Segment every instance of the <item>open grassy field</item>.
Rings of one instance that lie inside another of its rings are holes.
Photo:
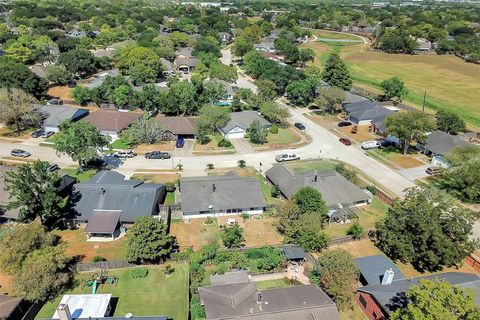
[[[97,293],[111,293],[113,297],[118,298],[118,302],[115,308],[114,315],[120,317],[130,312],[135,316],[149,316],[168,315],[168,317],[177,320],[184,320],[188,319],[188,265],[184,264],[171,264],[175,269],[174,273],[168,278],[164,273],[163,267],[157,266],[148,267],[149,273],[147,277],[143,278],[131,278],[131,268],[108,271],[110,275],[120,278],[116,285],[99,285]],[[91,279],[92,273],[81,273],[76,276],[77,285],[68,293],[91,293],[91,288],[86,287],[82,288],[81,281]],[[39,313],[36,318],[51,318],[61,298],[61,296],[53,301],[46,303]]]
[[[334,39],[343,40],[361,40],[358,36],[347,34],[341,33],[325,30],[312,30],[313,34],[320,38]]]

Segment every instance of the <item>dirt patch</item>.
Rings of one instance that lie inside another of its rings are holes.
[[[7,156],[8,157],[2,157],[2,160],[10,161],[18,163],[31,163],[36,161],[36,159],[30,158],[23,158]]]
[[[352,129],[354,128],[353,124],[352,126],[346,127],[342,127],[338,128],[339,131],[350,139],[354,141],[359,142],[370,141],[378,139],[378,136],[371,132],[371,127],[367,125],[363,126],[357,126],[357,131],[356,133],[352,133]]]
[[[210,175],[218,175],[216,176],[224,175],[230,172],[232,172],[240,176],[245,177],[254,176],[257,174],[257,170],[254,167],[248,166],[244,168],[235,167],[231,168],[216,168],[208,171],[209,176]]]
[[[134,173],[134,175],[130,178],[133,180],[142,180],[148,183],[162,183],[177,182],[180,178],[180,173],[178,172],[174,172],[170,173],[166,173],[150,174]]]
[[[217,225],[219,226],[224,225],[222,226],[228,227],[227,222],[230,219],[235,219],[236,223],[238,224],[240,228],[244,229],[245,227],[245,223],[243,219],[240,215],[230,215],[228,216],[221,216],[217,217]]]
[[[333,115],[323,115],[312,113],[308,113],[310,114],[304,114],[306,117],[315,123],[319,125],[328,129],[338,128],[337,127],[337,123],[343,120],[343,119]]]
[[[333,250],[331,249],[339,248],[343,249],[347,251],[355,258],[368,256],[382,254],[382,252],[375,246],[373,242],[368,239],[362,239],[364,240],[355,241],[329,247],[328,250]]]
[[[173,151],[175,146],[175,141],[164,141],[164,142],[153,144],[143,144],[139,145],[135,148],[135,152],[140,155],[144,155],[146,152],[155,151]]]
[[[245,221],[244,235],[245,239],[245,245],[248,246],[276,245],[283,243],[283,236],[278,233],[274,224],[278,220],[273,217],[264,217],[260,220],[255,220],[250,218]]]
[[[170,229],[170,234],[176,237],[181,251],[191,248],[196,251],[200,249],[206,245],[213,242],[219,242],[219,234],[220,230],[216,224],[212,225],[204,225],[203,222],[204,219],[198,218],[200,219],[191,219],[189,223],[186,223],[182,220],[176,220],[172,222]]]
[[[12,294],[13,290],[12,279],[13,277],[11,276],[0,272],[0,294]]]
[[[83,227],[76,230],[52,231],[57,234],[58,234],[67,245],[65,252],[67,255],[74,256],[79,256],[80,260],[86,262],[91,262],[94,256],[101,256],[109,260],[124,260],[126,256],[126,236],[120,239],[110,242],[94,243],[96,242],[87,242]]]
[[[408,155],[404,156],[399,154],[395,154],[393,155],[388,157],[388,160],[392,162],[395,165],[402,168],[406,169],[413,168],[421,166],[425,164],[417,159],[413,156],[412,155]]]
[[[72,88],[71,88],[67,86],[57,86],[50,88],[47,93],[49,96],[60,99],[65,100],[71,100],[73,99],[72,94]]]

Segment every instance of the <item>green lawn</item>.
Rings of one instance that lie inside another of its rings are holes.
[[[113,297],[118,298],[118,302],[114,312],[114,316],[123,316],[127,313],[131,312],[136,316],[144,316],[167,315],[175,320],[188,320],[188,265],[182,264],[173,264],[175,271],[171,276],[167,278],[164,273],[162,268],[157,266],[148,267],[149,273],[147,277],[143,278],[132,278],[130,274],[132,269],[109,270],[109,274],[119,278],[117,285],[99,285],[97,293],[111,293]],[[35,319],[46,318],[51,318],[61,299],[61,296],[51,302],[46,303]],[[91,288],[81,288],[80,281],[89,279],[92,275],[91,273],[83,273],[76,276],[76,280],[79,284],[72,290],[67,293],[91,293]]]
[[[366,206],[360,207],[359,219],[358,220],[359,224],[363,227],[364,231],[366,232],[375,228],[375,223],[381,219],[385,216],[388,209],[388,206],[375,197],[372,202],[372,203]],[[325,229],[325,233],[331,238],[334,238],[346,236],[347,229],[353,224],[351,223],[348,224],[332,224]]]
[[[266,202],[269,204],[279,204],[282,202],[279,198],[275,198],[271,196],[272,186],[266,182],[264,177],[260,174],[257,174],[256,176],[259,182],[261,191],[264,197]]]
[[[283,278],[282,279],[278,279],[261,281],[255,282],[258,290],[262,290],[274,288],[280,288],[284,287],[291,286],[287,279]]]
[[[355,35],[339,33],[325,30],[315,30],[314,29],[313,34],[320,38],[336,39],[349,40],[357,40],[361,41],[361,38]]]
[[[279,128],[278,132],[277,134],[273,134],[269,132],[267,137],[268,141],[268,144],[288,144],[295,143],[301,140],[301,137],[297,134],[296,134],[287,128]]]
[[[168,192],[166,195],[166,196],[164,204],[167,205],[171,205],[175,204],[175,193],[173,192]]]
[[[122,150],[126,149],[130,149],[131,147],[131,145],[125,141],[121,139],[117,139],[119,140],[115,140],[112,144],[111,142],[111,148],[114,149],[120,149]]]
[[[89,180],[98,172],[95,170],[78,171],[78,168],[64,168],[61,170],[70,176],[71,176],[82,182]]]
[[[297,172],[302,172],[312,170],[324,171],[327,170],[334,170],[336,163],[332,161],[326,160],[319,160],[317,161],[295,161],[289,162],[285,164],[288,168],[292,169]]]

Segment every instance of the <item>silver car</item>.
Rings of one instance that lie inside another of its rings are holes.
[[[15,157],[21,157],[26,158],[31,156],[32,155],[28,152],[24,150],[20,149],[13,149],[10,154]]]
[[[285,154],[277,155],[275,158],[276,161],[278,162],[291,161],[296,160],[300,160],[300,158],[297,154],[291,153],[289,154]]]

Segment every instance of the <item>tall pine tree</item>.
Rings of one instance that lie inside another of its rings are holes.
[[[322,79],[326,82],[332,86],[340,88],[347,91],[351,89],[352,85],[352,81],[351,76],[345,64],[341,59],[337,53],[332,53],[328,59],[324,70],[322,74]]]

